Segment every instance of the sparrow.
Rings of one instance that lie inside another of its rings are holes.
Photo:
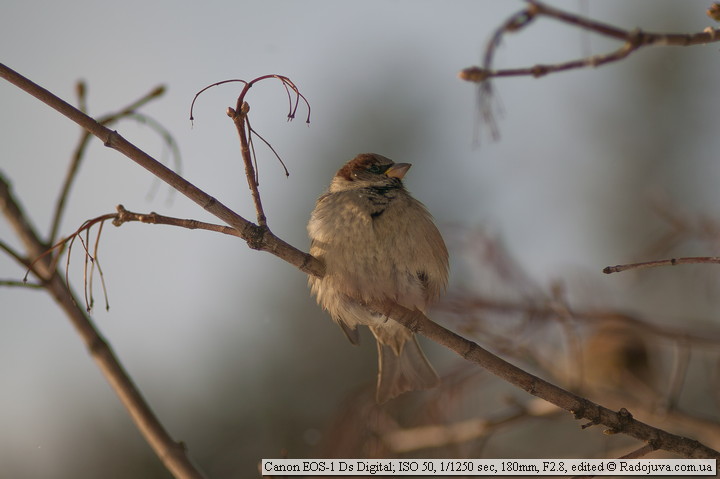
[[[378,353],[378,378],[376,394],[377,402],[382,403],[407,391],[432,388],[438,384],[439,377],[423,353],[414,334],[404,326],[373,309],[372,305],[391,300],[408,309],[424,312],[445,290],[449,275],[448,252],[442,237],[425,206],[410,195],[401,182],[412,164],[398,163],[378,154],[366,153],[357,156],[342,167],[334,177],[327,191],[318,199],[308,224],[308,231],[311,242],[310,253],[324,263],[326,272],[322,278],[311,276],[308,281],[311,291],[321,306],[342,329],[352,344],[359,344],[358,326],[368,326],[377,341]]]

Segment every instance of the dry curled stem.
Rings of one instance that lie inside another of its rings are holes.
[[[265,143],[281,164],[287,177],[289,172],[284,162],[273,146],[251,127],[249,118],[250,106],[246,99],[247,93],[251,87],[260,82],[274,79],[279,80],[286,91],[288,97],[289,109],[287,116],[288,121],[294,120],[301,100],[307,108],[307,114],[306,123],[310,124],[310,104],[294,82],[285,76],[272,74],[258,77],[250,81],[236,79],[217,82],[206,87],[196,93],[190,108],[190,120],[194,121],[193,109],[196,101],[200,95],[210,88],[224,84],[238,82],[245,85],[238,97],[235,109],[229,106],[225,112],[233,121],[237,130],[241,148],[241,155],[244,163],[248,184],[255,207],[259,228],[267,228],[267,218],[263,208],[259,190],[259,181],[257,156],[253,140],[255,136]]]

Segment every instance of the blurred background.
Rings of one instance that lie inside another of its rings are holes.
[[[162,83],[169,90],[141,111],[167,127],[181,150],[180,174],[248,219],[255,220],[234,127],[224,110],[235,105],[239,83],[212,88],[197,100],[192,125],[188,113],[195,92],[216,81],[275,73],[290,76],[313,106],[309,127],[302,105],[295,121],[286,123],[287,97],[278,81],[259,84],[249,93],[252,126],[271,143],[291,171],[288,179],[270,151],[257,141],[261,193],[272,232],[300,249],[308,250],[305,225],[315,202],[339,167],[358,153],[375,152],[414,165],[405,184],[431,210],[450,248],[452,266],[450,291],[431,317],[537,374],[601,400],[624,390],[639,394],[618,403],[645,405],[656,426],[677,432],[699,416],[707,428],[719,421],[717,375],[717,267],[704,264],[603,276],[604,266],[674,256],[718,255],[720,140],[717,124],[720,45],[647,48],[614,65],[539,78],[499,79],[495,84],[501,138],[494,142],[479,119],[475,87],[456,78],[459,69],[478,64],[490,34],[525,2],[504,0],[331,2],[327,1],[154,2],[6,1],[0,7],[0,55],[2,62],[73,104],[77,80],[86,81],[89,115],[98,116],[121,109]],[[186,443],[191,456],[210,477],[251,477],[262,457],[600,457],[641,446],[635,442],[580,429],[570,416],[539,407],[530,397],[468,365],[449,350],[423,343],[444,379],[442,389],[409,395],[380,408],[372,403],[376,369],[375,346],[369,334],[354,348],[310,296],[304,274],[273,256],[253,251],[235,237],[162,226],[130,224],[105,228],[99,249],[111,308],[105,311],[97,283],[94,320],[173,437]],[[63,314],[43,291],[0,287],[0,478],[170,478],[139,434]],[[60,187],[81,132],[73,123],[8,83],[0,81],[0,167],[36,227],[47,235]],[[66,236],[87,219],[112,212],[118,203],[133,211],[218,222],[199,207],[160,184],[130,160],[92,140],[59,231]],[[552,5],[628,29],[668,32],[699,32],[712,23],[704,13],[709,1],[557,1]],[[609,51],[620,45],[544,18],[521,32],[506,38],[496,55],[496,68],[557,62]],[[147,126],[128,119],[112,127],[140,148],[176,168],[166,143]],[[21,279],[26,272],[6,256],[0,256],[0,279]],[[68,277],[77,291],[82,290],[82,259],[77,246]],[[0,240],[21,247],[3,219]],[[417,439],[429,426],[427,443],[403,443],[402,431]],[[685,415],[681,425],[671,422],[675,410]],[[691,428],[687,434],[702,441],[704,432]],[[693,333],[680,343],[677,332]]]

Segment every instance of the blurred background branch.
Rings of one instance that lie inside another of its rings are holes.
[[[622,60],[641,48],[649,46],[689,46],[702,45],[720,41],[720,29],[709,27],[699,33],[687,34],[646,32],[639,29],[626,30],[550,6],[537,0],[526,0],[529,6],[513,15],[496,29],[485,49],[482,67],[474,66],[461,70],[458,75],[460,79],[478,84],[478,105],[485,121],[490,128],[493,138],[499,138],[499,132],[493,111],[491,98],[494,93],[490,79],[502,77],[528,76],[536,78],[550,74],[585,68],[593,68]],[[622,47],[608,53],[595,55],[575,60],[553,64],[539,64],[529,67],[493,70],[494,56],[506,33],[516,33],[532,24],[535,20],[542,17],[547,17],[578,28],[623,42]],[[715,15],[719,7],[717,3],[705,13],[716,21]]]

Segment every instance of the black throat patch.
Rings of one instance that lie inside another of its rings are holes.
[[[370,204],[370,215],[373,220],[377,219],[384,213],[390,202],[394,200],[401,185],[376,186],[366,188],[366,192],[365,197]]]

